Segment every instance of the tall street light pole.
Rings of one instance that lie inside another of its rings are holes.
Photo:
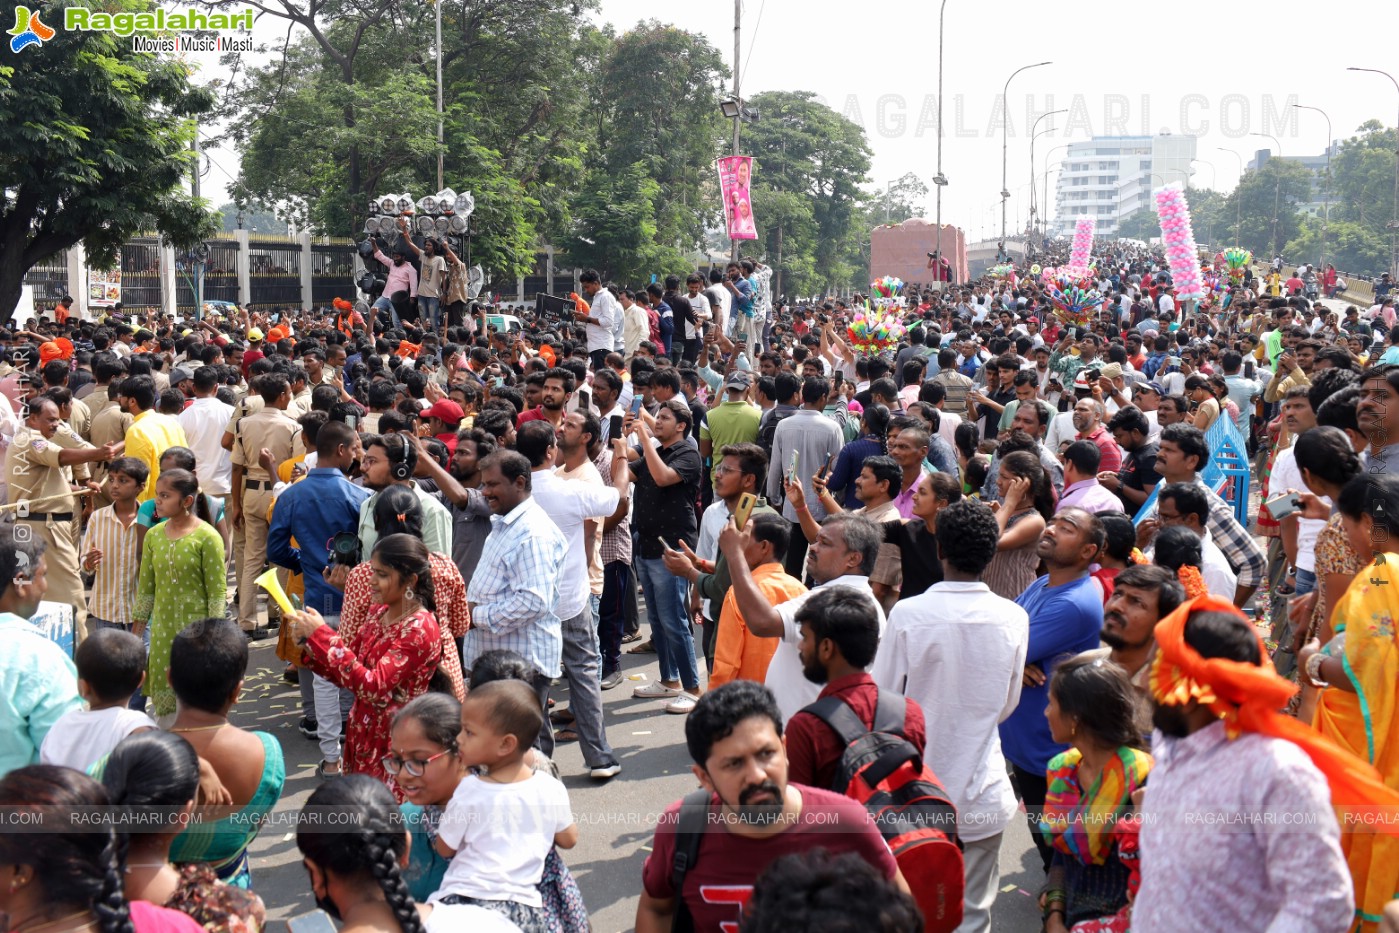
[[[1396,121],[1396,161],[1394,185],[1394,193],[1393,216],[1389,226],[1391,234],[1391,274],[1399,277],[1399,121]],[[1346,70],[1377,73],[1386,76],[1395,86],[1399,92],[1399,80],[1387,72],[1378,69],[1357,67],[1351,66]]]
[[[1037,212],[1036,206],[1034,141],[1039,136],[1053,131],[1053,127],[1047,127],[1036,134],[1035,129],[1042,120],[1053,115],[1067,112],[1067,108],[1048,112],[1039,116],[1031,125],[1030,158],[1029,168],[1030,178],[1030,208],[1029,212],[1032,233],[1034,229]]]
[[[1241,225],[1241,208],[1242,196],[1241,187],[1244,174],[1242,155],[1233,149],[1222,147],[1216,147],[1218,151],[1227,152],[1234,155],[1239,164],[1239,180],[1236,184],[1235,194],[1236,206],[1236,228],[1235,247],[1240,247]]]
[[[1280,203],[1280,170],[1275,170],[1275,203],[1272,221],[1272,236],[1274,257],[1280,256],[1280,245],[1278,241],[1278,234]],[[1280,142],[1275,135],[1263,133],[1252,133],[1248,135],[1261,137],[1270,139],[1277,147],[1277,157],[1280,161],[1283,155]]]
[[[1331,171],[1332,130],[1329,115],[1320,108],[1308,105],[1292,104],[1293,108],[1311,110],[1321,114],[1326,121],[1327,127],[1326,150],[1326,176],[1324,186],[1324,210],[1320,266],[1325,267],[1328,242]]]
[[[734,17],[734,54],[733,77],[733,96],[736,110],[734,117],[731,154],[736,157],[740,151],[740,130],[743,114],[743,104],[741,95],[740,70],[742,0],[735,0]],[[731,261],[738,261],[738,243],[736,239],[731,241]]]
[[[941,218],[941,207],[942,189],[948,182],[942,171],[943,109],[943,77],[944,69],[943,44],[944,32],[943,24],[947,0],[943,0],[940,6],[938,31],[939,39],[938,63],[937,116],[937,159],[936,174],[933,180],[936,190],[936,242],[935,249],[940,263],[942,257],[941,246],[942,227]],[[941,280],[941,271],[939,267],[938,274]],[[939,287],[943,286],[940,280]]]
[[[1052,126],[1031,134],[1029,171],[1030,181],[1030,207],[1029,212],[1032,237],[1037,227],[1036,223],[1038,212],[1038,203],[1035,180],[1036,176],[1035,169],[1034,144],[1036,139],[1054,131]]]
[[[1003,108],[1003,181],[1001,193],[1002,205],[1001,216],[1001,241],[1003,248],[1007,235],[1007,209],[1008,201],[1011,195],[1008,189],[1008,139],[1009,117],[1008,88],[1011,81],[1018,74],[1028,69],[1050,65],[1050,60],[1019,67],[1007,79],[1003,88],[1002,100]]]
[[[437,159],[437,191],[444,189],[444,109],[443,86],[442,41],[442,0],[434,0],[435,12],[436,92],[438,154]]]

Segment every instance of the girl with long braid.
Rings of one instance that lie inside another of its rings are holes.
[[[122,887],[126,866],[125,847],[113,828],[88,818],[108,807],[109,798],[103,786],[80,772],[56,766],[32,765],[11,771],[0,782],[0,807],[15,816],[7,824],[20,830],[0,832],[0,916],[6,917],[9,933],[154,933],[203,933],[199,924],[185,914],[143,901],[127,901]]]
[[[498,913],[472,905],[418,905],[412,896],[401,869],[408,856],[408,828],[393,796],[383,784],[365,775],[351,775],[323,783],[308,799],[298,822],[297,841],[317,905],[342,923],[342,933],[444,933],[469,929],[476,933],[517,933],[517,928]]]

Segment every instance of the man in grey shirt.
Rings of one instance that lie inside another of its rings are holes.
[[[784,485],[792,471],[792,454],[797,456],[795,475],[800,482],[812,515],[818,522],[825,518],[825,512],[818,500],[810,480],[838,455],[844,443],[844,434],[834,420],[822,414],[831,389],[829,381],[822,377],[810,377],[803,382],[801,391],[802,407],[778,424],[775,431],[767,480],[767,498],[772,504],[782,503],[782,516],[793,525],[785,566],[787,573],[799,579],[803,577],[808,542],[801,529],[796,510],[786,499]]]

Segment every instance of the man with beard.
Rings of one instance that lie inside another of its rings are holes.
[[[1116,473],[1121,467],[1122,454],[1115,441],[1102,423],[1105,416],[1104,404],[1092,398],[1083,398],[1076,403],[1073,413],[1073,425],[1077,433],[1076,440],[1092,441],[1100,450],[1100,470]]]
[[[669,930],[682,898],[698,931],[716,931],[737,926],[758,877],[770,863],[781,856],[820,847],[832,854],[853,852],[907,893],[908,887],[876,826],[859,803],[835,792],[789,782],[781,716],[771,693],[761,685],[740,679],[707,692],[686,720],[686,743],[694,764],[691,769],[704,790],[670,805],[657,823],[652,849],[643,867],[643,886],[635,923],[636,933],[658,933]],[[677,831],[683,805],[704,808],[697,857],[686,867],[681,891],[674,888],[673,875],[680,840]]]
[[[817,700],[835,697],[845,703],[867,728],[873,730],[880,689],[866,669],[873,663],[880,641],[879,619],[870,604],[851,589],[836,586],[814,594],[795,615],[802,634],[798,649],[806,679],[823,686]],[[816,787],[831,787],[845,748],[838,735],[808,707],[794,715],[788,724],[785,742],[789,765],[788,780]],[[913,699],[901,699],[904,717],[901,734],[923,755],[926,742],[924,713]]]
[[[388,310],[394,328],[400,327],[399,314],[392,297],[401,293],[407,301],[415,301],[417,297],[418,277],[417,269],[407,261],[407,252],[396,242],[392,251],[392,258],[387,257],[376,245],[373,258],[388,268],[384,289],[380,296],[374,303],[373,308],[376,313],[381,310]],[[406,219],[399,218],[400,241],[410,241]]]
[[[546,371],[540,392],[539,405],[520,414],[517,420],[517,429],[530,421],[541,420],[548,422],[557,432],[562,426],[565,409],[577,384],[574,375],[566,369],[556,367]]]
[[[921,594],[898,601],[870,672],[881,687],[908,695],[911,708],[957,711],[932,719],[926,759],[957,809],[966,873],[961,931],[980,933],[991,930],[990,911],[998,892],[1000,842],[1018,807],[1002,754],[998,726],[1019,704],[1027,646],[1028,616],[1021,607],[992,593],[980,577],[995,556],[1000,533],[994,514],[981,503],[962,499],[937,513],[936,545],[942,557],[943,580]],[[801,714],[792,721],[788,739],[789,753],[796,759],[793,743]]]
[[[449,513],[433,494],[426,491],[413,480],[420,459],[417,445],[408,436],[392,433],[366,437],[360,467],[364,486],[376,494],[364,500],[360,508],[358,531],[363,555],[371,554],[378,537],[372,516],[379,492],[393,484],[405,485],[414,492],[423,511],[423,540],[429,551],[445,555],[451,553],[452,521]]]
[[[1333,796],[1351,804],[1375,806],[1387,789],[1356,760],[1278,711],[1296,689],[1271,670],[1259,635],[1242,613],[1222,599],[1206,596],[1181,606],[1155,626],[1156,656],[1151,679],[1155,764],[1140,807],[1141,884],[1132,909],[1133,931],[1258,931],[1287,928],[1312,931],[1341,931],[1355,928],[1353,884],[1341,846]]]
[[[1059,510],[1047,525],[1036,548],[1048,572],[1029,586],[1015,601],[1029,616],[1027,664],[1018,707],[999,727],[1006,757],[1012,762],[1017,785],[1032,827],[1036,828],[1047,791],[1046,770],[1049,760],[1069,747],[1054,741],[1045,714],[1049,700],[1048,681],[1060,659],[1097,648],[1103,619],[1103,602],[1088,572],[1106,543],[1106,532],[1098,517],[1075,507]],[[1049,868],[1052,850],[1037,831],[1034,836],[1046,872]]]
[[[1098,650],[1098,656],[1109,659],[1123,668],[1141,694],[1142,736],[1149,736],[1152,726],[1146,718],[1149,689],[1148,678],[1153,632],[1157,621],[1175,610],[1184,601],[1185,593],[1175,574],[1163,567],[1150,564],[1133,564],[1123,569],[1115,578],[1113,595],[1106,601],[1100,638],[1107,647]]]

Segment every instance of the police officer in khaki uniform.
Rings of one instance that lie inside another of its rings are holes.
[[[269,514],[276,477],[265,470],[260,462],[260,451],[268,449],[275,464],[291,459],[299,446],[301,427],[285,413],[292,397],[289,382],[282,373],[270,373],[256,378],[253,387],[262,398],[262,408],[238,421],[231,456],[232,469],[231,518],[235,532],[241,532],[241,558],[237,574],[239,623],[246,633],[258,628],[256,578],[265,564]]]
[[[78,540],[74,521],[75,497],[65,468],[93,462],[107,461],[118,455],[119,445],[92,447],[74,436],[58,438],[62,419],[57,405],[49,397],[39,396],[29,403],[28,416],[6,453],[9,502],[15,506],[16,536],[27,533],[37,535],[45,541],[49,583],[48,593],[51,600],[75,606],[75,629],[80,639],[86,636],[86,615],[84,589],[79,573]]]

